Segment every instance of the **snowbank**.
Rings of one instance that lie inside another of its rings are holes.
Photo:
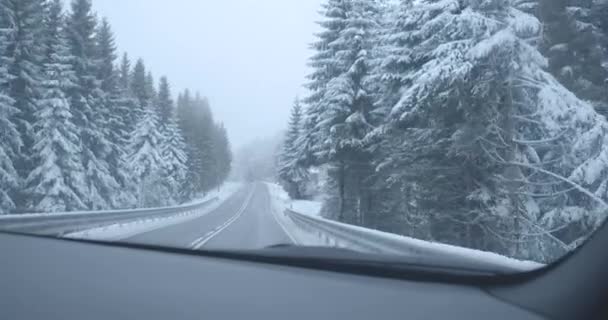
[[[123,223],[119,223],[102,227],[71,233],[63,236],[67,238],[112,241],[117,241],[131,237],[141,233],[147,232],[173,225],[186,222],[204,215],[218,207],[222,203],[242,187],[242,183],[235,183],[231,182],[223,185],[219,191],[211,192],[204,197],[193,201],[189,204],[200,202],[209,199],[218,198],[218,201],[200,210],[186,212],[162,218],[151,218]]]
[[[536,262],[519,260],[494,253],[477,250],[439,243],[431,242],[376,230],[345,224],[323,218],[319,216],[314,204],[302,204],[303,212],[298,211],[298,207],[289,197],[282,187],[275,184],[266,183],[269,189],[272,198],[273,212],[276,218],[297,244],[313,246],[335,246],[358,250],[362,249],[352,245],[346,241],[334,238],[328,235],[324,235],[320,232],[312,232],[304,230],[294,223],[289,217],[285,215],[285,209],[290,209],[313,217],[327,224],[349,229],[361,233],[368,235],[370,239],[377,238],[393,240],[416,249],[416,251],[428,252],[431,254],[444,254],[452,256],[466,257],[468,259],[484,262],[490,264],[508,267],[516,270],[527,271],[533,270],[545,266]]]
[[[290,209],[295,211],[301,213],[313,216],[320,216],[320,214],[322,203],[319,201],[297,200],[293,200],[290,204]]]
[[[329,245],[316,235],[304,231],[297,227],[290,218],[285,215],[285,210],[289,208],[295,208],[293,205],[294,201],[290,199],[289,195],[284,190],[281,186],[270,182],[264,182],[270,193],[272,213],[274,216],[277,222],[294,243],[298,245],[309,246],[325,246]],[[318,215],[318,211],[313,214]],[[309,210],[312,206],[308,206]]]
[[[269,189],[273,198],[281,202],[281,204],[284,208],[288,208],[297,212],[313,216],[320,216],[321,207],[322,205],[321,201],[299,200],[292,200],[289,196],[284,190],[281,186],[271,182],[264,182]]]

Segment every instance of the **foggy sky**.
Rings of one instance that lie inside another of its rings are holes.
[[[313,33],[317,31],[318,12],[321,0],[104,0],[92,0],[94,9],[100,17],[108,17],[116,35],[116,42],[120,52],[126,51],[133,58],[142,57],[157,80],[162,75],[168,76],[175,96],[178,90],[189,88],[208,97],[217,120],[224,122],[228,130],[233,146],[237,147],[257,137],[269,136],[284,129],[294,97],[304,95],[306,91],[302,86],[308,73],[306,63],[311,54],[309,44],[314,41]]]

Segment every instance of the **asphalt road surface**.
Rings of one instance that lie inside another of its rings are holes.
[[[235,193],[218,207],[201,217],[182,223],[140,234],[124,240],[133,243],[148,244],[195,249],[259,249],[274,245],[293,243],[274,217],[271,208],[271,200],[267,185],[260,183],[253,183],[245,186]]]

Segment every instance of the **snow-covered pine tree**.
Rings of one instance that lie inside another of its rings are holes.
[[[2,14],[6,20],[6,45],[4,54],[6,67],[10,76],[5,80],[8,80],[8,94],[13,100],[13,106],[18,112],[14,114],[11,120],[17,127],[22,143],[19,151],[13,155],[12,161],[21,179],[25,179],[33,168],[32,158],[34,141],[33,125],[41,94],[42,66],[44,55],[44,47],[38,43],[43,37],[44,15],[44,0],[2,0],[1,4]],[[19,191],[13,198],[19,208],[24,209],[25,202],[30,196]]]
[[[138,59],[133,69],[132,74],[130,78],[130,83],[131,91],[138,101],[138,103],[143,114],[145,108],[149,103],[151,98],[146,83],[146,69],[143,59]]]
[[[374,66],[371,77],[378,84],[375,100],[375,108],[374,113],[382,118],[386,117],[390,112],[391,108],[400,100],[401,96],[400,92],[403,87],[409,84],[410,80],[408,77],[417,66],[412,64],[412,51],[414,40],[412,37],[412,30],[416,27],[416,23],[410,19],[409,12],[412,6],[412,0],[402,0],[397,4],[384,8],[383,19],[381,21],[377,44],[374,48]]]
[[[103,18],[97,29],[95,36],[96,46],[97,73],[97,77],[100,83],[100,89],[105,93],[110,93],[116,90],[118,86],[118,75],[115,71],[115,66],[114,64],[117,58],[115,41],[114,38],[114,34],[107,18]]]
[[[118,74],[118,79],[119,87],[130,90],[131,78],[131,62],[128,53],[124,52],[120,60],[119,66],[117,67],[119,75]]]
[[[599,42],[602,49],[602,64],[604,69],[608,71],[608,0],[593,0],[593,9],[590,13],[590,19],[594,27]],[[608,86],[608,78],[604,81]],[[608,107],[607,110],[608,113]]]
[[[111,175],[119,185],[120,189],[115,190],[113,197],[116,201],[116,205],[120,207],[129,207],[135,205],[133,181],[128,172],[128,167],[125,161],[127,152],[128,138],[134,127],[130,126],[129,118],[131,117],[133,100],[128,98],[128,93],[121,88],[120,75],[114,64],[117,57],[114,36],[108,21],[104,18],[98,28],[96,35],[96,52],[95,59],[96,63],[97,79],[100,85],[99,90],[101,94],[100,101],[102,105],[101,111],[105,112],[104,118],[107,124],[103,129],[108,141],[108,152],[106,157]]]
[[[204,98],[197,92],[193,101],[194,114],[196,127],[194,128],[195,136],[195,149],[199,152],[200,166],[198,173],[200,177],[202,192],[207,192],[218,185],[217,170],[218,165],[217,160],[214,155],[215,143],[214,137],[215,133],[215,125],[213,115],[208,100]]]
[[[179,92],[177,96],[176,104],[177,114],[179,119],[179,114],[180,106],[183,106],[184,102],[184,93],[180,92]]]
[[[171,96],[171,92],[169,83],[167,77],[164,76],[159,79],[158,101],[157,104],[160,123],[164,126],[168,124],[173,117],[174,113],[174,104]]]
[[[100,88],[100,84],[97,78],[97,47],[95,39],[96,19],[91,9],[91,0],[73,0],[70,13],[67,19],[67,35],[70,52],[73,57],[72,66],[76,76],[77,84],[69,93],[70,101],[76,126],[80,128],[80,136],[83,144],[82,161],[85,171],[85,182],[88,188],[86,198],[89,209],[103,209],[119,207],[120,204],[116,195],[120,186],[112,174],[106,159],[111,149],[111,144],[108,138],[106,129],[108,125],[108,112],[103,100],[103,92]]]
[[[588,0],[540,0],[536,10],[538,17],[543,24],[543,30],[541,46],[541,51],[549,60],[549,71],[568,89],[574,93],[580,98],[589,101],[599,110],[604,111],[604,115],[608,115],[608,97],[607,93],[608,85],[605,81],[608,77],[608,70],[602,67],[605,52],[601,45],[601,35],[594,24],[592,13],[600,5]]]
[[[177,118],[175,114],[173,101],[171,97],[170,85],[166,77],[161,77],[158,92],[158,101],[159,125],[163,139],[161,143],[162,152],[162,156],[164,160],[164,181],[173,198],[177,201],[185,200],[185,196],[183,191],[183,187],[186,182],[188,158],[186,152],[186,145],[177,121]]]
[[[400,96],[391,114],[397,125],[389,125],[373,133],[383,136],[380,152],[374,153],[386,158],[376,158],[378,174],[386,186],[396,185],[397,190],[415,190],[414,199],[403,199],[408,202],[414,201],[416,212],[405,212],[408,218],[413,217],[429,220],[434,229],[431,238],[441,241],[463,245],[473,245],[467,241],[472,238],[465,226],[454,221],[468,222],[476,219],[475,213],[484,214],[489,210],[475,209],[475,203],[466,197],[471,193],[465,187],[480,188],[487,183],[474,175],[483,177],[492,176],[480,166],[472,168],[463,167],[458,164],[475,163],[479,160],[473,158],[481,153],[470,151],[470,159],[454,157],[449,153],[451,138],[455,131],[465,126],[456,111],[461,104],[470,105],[467,87],[462,88],[459,79],[467,79],[462,74],[469,65],[465,52],[477,42],[478,33],[487,28],[483,23],[479,28],[470,28],[467,19],[478,16],[470,14],[469,2],[450,1],[422,1],[412,6],[404,2],[401,14],[395,25],[394,50],[403,50],[404,54],[395,58],[400,63],[391,71],[391,59],[386,63],[388,80],[394,79]],[[417,94],[410,98],[405,94],[414,89]],[[392,206],[410,209],[407,203],[403,205],[396,204]],[[404,109],[405,96],[411,100]],[[413,113],[410,109],[421,109],[420,113]],[[501,77],[489,68],[492,76]],[[387,90],[387,96],[396,91]],[[459,36],[451,38],[450,33]],[[423,78],[426,72],[430,78]]]
[[[162,154],[162,145],[163,137],[159,129],[159,122],[158,117],[154,109],[150,107],[146,107],[143,115],[136,129],[132,134],[129,145],[130,154],[127,159],[132,174],[136,179],[138,188],[137,193],[138,203],[138,207],[146,207],[161,206],[170,204],[170,195],[163,182],[164,174],[164,160]]]
[[[500,251],[516,256],[543,260],[558,254],[590,233],[584,226],[595,226],[605,215],[608,171],[607,124],[588,104],[579,99],[545,71],[546,60],[530,42],[539,36],[542,29],[539,20],[517,7],[522,3],[514,0],[437,0],[417,1],[410,11],[410,17],[417,25],[411,36],[417,40],[412,56],[419,67],[410,77],[411,83],[403,88],[401,99],[390,115],[403,131],[406,146],[412,155],[403,159],[395,159],[415,186],[421,200],[418,205],[439,219],[450,223],[435,223],[434,238],[445,241],[450,236],[455,243],[465,232],[446,234],[446,227],[454,227],[456,221],[479,227],[483,231],[514,241],[515,245],[486,244],[485,248]],[[570,227],[568,236],[556,234],[552,229]],[[548,241],[537,241],[539,236]]]
[[[183,93],[179,95],[177,106],[177,114],[179,126],[186,144],[187,163],[189,182],[184,188],[183,192],[185,198],[193,198],[197,193],[202,191],[201,172],[202,168],[201,157],[201,153],[196,144],[196,126],[197,126],[192,98],[189,90],[187,88]]]
[[[157,113],[158,111],[158,94],[156,90],[155,81],[152,72],[148,71],[146,75],[145,82],[145,88],[148,94],[149,100],[149,104],[153,106],[157,109]]]
[[[15,156],[16,150],[20,147],[21,143],[18,132],[15,125],[9,119],[18,111],[12,107],[13,100],[5,93],[0,92],[0,132],[4,138],[0,142],[0,214],[8,214],[16,207],[13,198],[20,184],[20,179],[13,163]],[[6,75],[6,71],[0,67],[0,84],[7,82],[1,78]]]
[[[310,58],[309,65],[313,70],[308,76],[309,82],[305,85],[312,93],[302,101],[307,105],[304,119],[301,146],[302,151],[300,155],[301,161],[307,165],[313,165],[323,163],[322,156],[319,149],[328,136],[323,136],[324,132],[317,129],[318,124],[322,121],[319,118],[322,111],[327,108],[326,104],[325,95],[328,83],[339,75],[342,67],[336,60],[338,47],[330,45],[338,39],[340,34],[346,27],[347,12],[350,10],[350,0],[329,0],[322,5],[322,20],[318,23],[323,30],[316,35],[318,40],[311,45],[311,48],[315,50],[315,54]]]
[[[14,197],[21,183],[21,180],[15,168],[13,161],[17,158],[17,154],[22,144],[20,136],[15,124],[11,121],[18,112],[14,105],[15,101],[9,96],[7,89],[10,77],[6,66],[11,65],[12,56],[7,55],[7,37],[12,30],[7,15],[6,8],[2,7],[0,9],[0,135],[3,139],[0,139],[0,215],[9,213],[16,208],[15,204]],[[4,7],[4,3],[0,3]]]
[[[586,20],[592,27],[592,31],[600,49],[598,50],[593,47],[593,51],[599,51],[601,67],[602,67],[605,78],[603,79],[602,86],[604,92],[608,92],[608,0],[592,0],[588,2],[590,6],[589,10],[584,11]],[[598,104],[596,101],[596,109],[601,114],[608,117],[608,95],[604,95],[602,99],[601,98]],[[594,74],[599,72],[594,70]]]
[[[172,116],[166,126],[164,137],[164,145],[162,155],[164,160],[165,170],[165,181],[172,196],[177,201],[182,201],[187,199],[187,198],[184,192],[184,184],[188,183],[186,179],[188,171],[188,157],[186,151],[186,145],[182,136],[176,119]]]
[[[118,79],[119,85],[121,88],[130,90],[131,80],[131,62],[128,53],[124,52],[121,58],[119,68],[118,66],[119,74]]]
[[[218,165],[217,169],[218,181],[218,186],[225,181],[228,177],[231,171],[232,167],[232,155],[230,143],[226,129],[222,123],[216,126],[216,135],[214,146],[215,144],[216,162]]]
[[[73,57],[73,68],[77,77],[77,85],[70,92],[70,97],[74,115],[78,126],[84,129],[90,122],[89,116],[94,112],[90,104],[92,97],[92,93],[96,88],[95,62],[92,58],[95,56],[96,46],[94,39],[96,24],[96,20],[91,10],[91,4],[90,0],[73,0],[71,3],[71,12],[68,14],[66,31],[71,54]]]
[[[134,96],[131,85],[131,63],[127,54],[128,53],[124,53],[120,63],[119,72],[119,85],[121,104],[124,108],[125,113],[124,118],[125,129],[129,134],[135,130],[137,124],[143,113],[143,110],[138,102],[138,99]]]
[[[225,130],[221,129],[215,124],[208,100],[197,93],[193,98],[190,91],[186,90],[183,94],[178,95],[177,116],[179,125],[186,144],[186,152],[188,160],[188,172],[189,182],[184,192],[188,197],[207,192],[222,183],[230,168],[231,157],[229,144]],[[218,129],[222,133],[218,139]],[[221,159],[225,159],[227,163],[221,163]],[[218,154],[224,155],[220,158]]]
[[[368,225],[371,227],[425,239],[429,239],[429,221],[425,213],[419,212],[415,209],[416,199],[412,183],[403,172],[403,168],[392,164],[411,155],[409,147],[404,147],[403,134],[390,126],[385,124],[392,108],[401,98],[401,90],[411,84],[410,76],[419,65],[413,64],[412,50],[415,46],[415,41],[412,37],[412,32],[417,27],[416,21],[410,18],[410,11],[414,2],[410,0],[402,0],[396,3],[387,3],[382,6],[383,12],[378,39],[373,51],[373,66],[370,77],[375,85],[373,89],[374,99],[373,122],[378,127],[367,135],[365,143],[369,153],[373,155],[372,159],[375,171],[369,182],[374,191],[375,197],[373,214],[369,214]]]
[[[302,199],[303,195],[302,192],[304,184],[307,180],[309,172],[298,163],[298,139],[300,139],[302,123],[302,106],[297,98],[292,107],[288,127],[279,157],[278,162],[278,176],[280,182],[292,199]]]
[[[364,225],[366,213],[370,211],[372,194],[365,181],[372,173],[371,160],[363,141],[366,136],[374,127],[371,115],[374,109],[374,97],[372,93],[373,86],[370,80],[373,58],[371,54],[377,38],[380,16],[378,1],[350,0],[343,21],[343,28],[336,39],[329,44],[334,53],[333,60],[335,72],[324,87],[323,106],[317,110],[317,121],[313,130],[313,136],[324,137],[315,152],[320,158],[330,162],[334,169],[330,173],[331,178],[338,184],[339,207],[332,209],[337,211],[339,220]]]
[[[35,166],[26,179],[26,192],[28,196],[28,209],[38,212],[61,212],[87,209],[83,198],[86,194],[86,187],[84,179],[84,171],[80,158],[82,150],[77,128],[74,123],[68,100],[65,94],[74,84],[75,78],[70,63],[71,58],[63,31],[62,0],[53,0],[49,5],[45,34],[45,45],[47,49],[47,55],[44,66],[43,92],[36,115],[36,121],[33,127],[35,134],[35,142],[33,146],[33,157]]]

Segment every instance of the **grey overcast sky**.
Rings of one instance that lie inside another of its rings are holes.
[[[306,93],[302,86],[308,71],[306,63],[311,53],[308,48],[318,28],[315,22],[319,20],[318,13],[322,0],[92,0],[94,9],[100,17],[108,17],[116,35],[116,42],[120,52],[126,51],[132,58],[142,57],[156,78],[165,74],[171,82],[174,95],[180,90],[189,88],[208,97],[217,120],[224,122],[228,130],[234,147],[238,147],[255,138],[273,135],[280,130],[284,129],[294,97]]]

